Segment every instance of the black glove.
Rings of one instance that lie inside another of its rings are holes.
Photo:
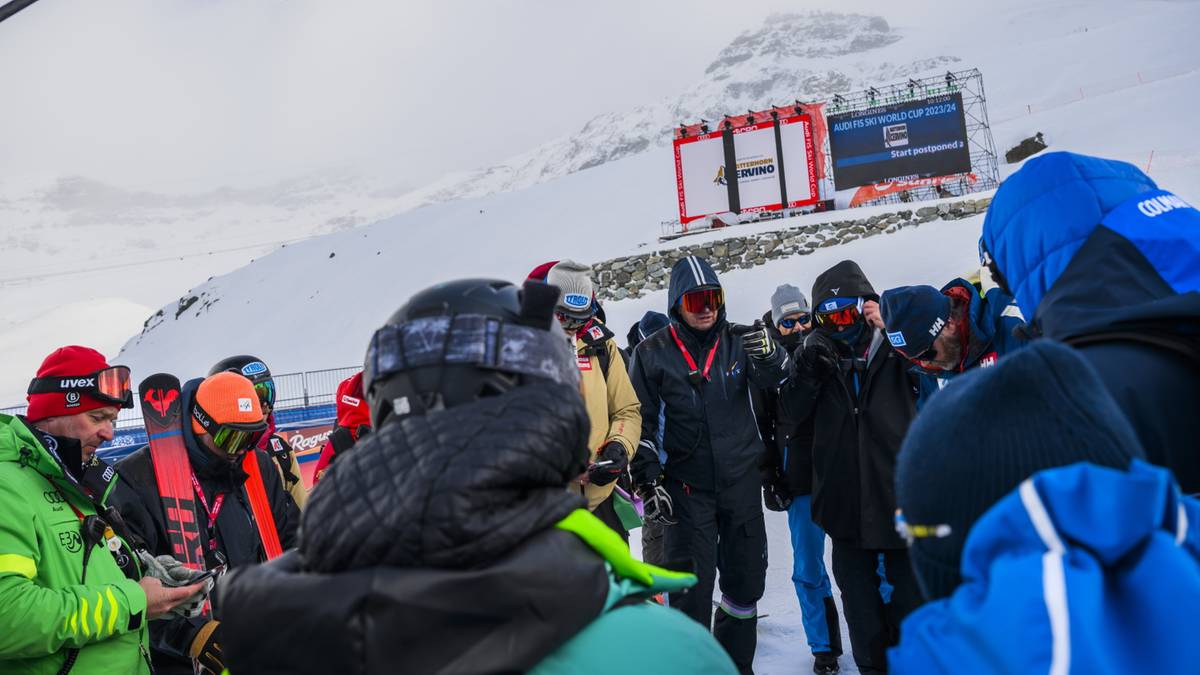
[[[196,634],[189,649],[188,654],[198,668],[198,672],[204,675],[212,674],[219,675],[224,672],[226,667],[223,661],[223,654],[220,643],[221,639],[220,622],[213,620],[204,624]]]
[[[644,503],[644,520],[665,525],[674,525],[678,522],[673,516],[673,503],[671,497],[663,486],[657,482],[652,484],[640,486],[637,491]]]
[[[765,507],[769,510],[779,512],[787,511],[793,500],[784,483],[783,476],[776,470],[763,479],[763,497]]]
[[[601,486],[607,485],[617,480],[630,464],[627,452],[623,445],[616,441],[610,441],[602,447],[597,454],[596,461],[588,467],[587,473],[589,482],[594,485]]]
[[[751,357],[760,360],[769,360],[776,350],[776,345],[767,332],[766,327],[760,327],[742,335],[742,345],[747,354]]]
[[[829,339],[818,333],[811,333],[797,350],[795,360],[799,374],[813,377],[822,381],[835,374],[838,370],[838,358],[835,347],[831,344]]]

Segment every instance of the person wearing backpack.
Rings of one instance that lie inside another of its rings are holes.
[[[561,327],[574,342],[582,389],[590,423],[589,447],[592,453],[587,471],[570,487],[588,500],[588,508],[602,521],[628,541],[628,530],[641,524],[631,501],[628,469],[641,429],[640,405],[613,334],[596,315],[598,308],[594,293],[590,267],[570,260],[564,260],[555,264],[546,274],[546,282],[561,289],[555,315]]]
[[[1200,415],[1195,414],[1200,407],[1200,212],[1179,197],[1162,189],[1138,168],[1124,162],[1057,151],[1033,158],[1002,184],[988,210],[980,243],[981,260],[1001,287],[1010,291],[1030,324],[1026,332],[1072,344],[1092,366],[1134,428],[1150,462],[1171,469],[1184,493],[1200,493]]]

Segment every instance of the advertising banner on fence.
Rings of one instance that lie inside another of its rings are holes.
[[[277,434],[283,437],[290,445],[300,464],[302,479],[305,485],[311,489],[313,481],[313,476],[320,453],[328,437],[334,428],[333,419],[323,422],[312,422],[301,424],[284,429],[278,429]]]
[[[816,203],[819,199],[818,176],[819,171],[818,154],[816,150],[812,118],[806,115],[801,115],[780,119],[780,136],[784,159],[786,193],[788,201],[787,208],[795,208]]]
[[[840,190],[881,182],[965,173],[971,171],[971,164],[961,92],[938,97],[888,105],[843,114],[829,115],[828,120],[835,187]]]
[[[737,128],[732,132],[737,165],[730,170],[726,165],[721,133],[717,132],[696,136],[674,138],[674,143],[680,216],[681,223],[729,211],[729,170],[736,173],[741,213],[784,209],[781,186],[786,185],[787,209],[816,203],[819,199],[818,174],[812,120],[806,114],[779,119],[779,137],[776,136],[775,122],[771,120]]]
[[[679,202],[680,222],[685,223],[705,216],[729,211],[728,190],[724,174],[724,150],[720,131],[703,135],[674,139],[674,146],[678,198]]]
[[[741,213],[782,209],[780,175],[774,121],[768,121],[734,130],[734,145],[737,157],[736,168]],[[721,183],[725,185],[727,177],[722,174]]]
[[[884,182],[859,187],[854,193],[848,204],[850,208],[857,207],[888,195],[915,189],[958,185],[962,186],[971,185],[977,182],[978,178],[973,172],[968,174],[941,176],[909,180]],[[951,191],[952,196],[957,196]]]

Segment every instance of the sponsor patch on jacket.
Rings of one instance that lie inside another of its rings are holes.
[[[888,332],[886,334],[890,343],[894,347],[905,347],[907,344],[903,334],[900,330],[895,332]]]
[[[259,361],[254,361],[247,364],[241,368],[241,374],[247,377],[252,377],[267,372],[267,368],[263,362]]]
[[[341,402],[352,407],[359,407],[362,402],[359,398],[344,394],[341,398]]]
[[[577,358],[578,367],[580,371],[588,371],[592,370],[592,365],[591,356],[579,355]]]

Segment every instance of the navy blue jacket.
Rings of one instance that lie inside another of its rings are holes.
[[[661,471],[666,477],[702,489],[712,490],[733,484],[750,471],[757,471],[763,448],[750,400],[750,387],[775,388],[785,379],[789,360],[785,350],[778,348],[772,358],[763,362],[747,357],[739,337],[732,334],[722,307],[716,325],[702,337],[695,334],[678,315],[677,308],[683,293],[702,287],[721,287],[716,274],[703,258],[689,257],[673,268],[668,291],[671,326],[701,370],[715,343],[716,347],[708,380],[695,384],[689,376],[690,369],[670,329],[657,331],[635,347],[629,375],[642,407],[641,441],[631,467],[635,482],[643,484],[657,477]]]
[[[1035,332],[1075,345],[1098,372],[1134,428],[1151,462],[1171,468],[1185,493],[1200,492],[1200,352],[1200,212],[1158,186],[1131,164],[1064,153],[1052,153],[1033,159],[1003,184],[990,206],[980,244],[993,256]]]
[[[920,393],[917,405],[919,410],[931,396],[944,387],[958,374],[977,367],[988,367],[995,364],[1000,357],[1024,345],[1025,341],[1016,337],[1013,331],[1025,322],[1012,296],[997,288],[991,289],[982,297],[972,284],[959,277],[940,289],[944,295],[953,289],[962,289],[956,294],[969,296],[969,309],[968,313],[969,335],[967,346],[961,369],[956,371],[928,371],[919,368],[915,369],[921,374]]]

